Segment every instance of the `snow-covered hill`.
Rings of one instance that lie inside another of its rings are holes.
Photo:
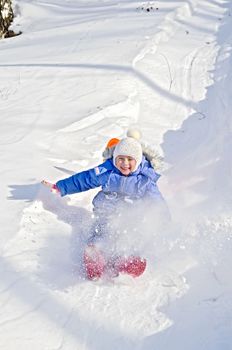
[[[21,30],[23,34],[0,42],[0,129],[1,187],[0,242],[1,255],[0,278],[0,350],[51,350],[109,350],[155,350],[232,350],[232,302],[231,259],[232,237],[231,133],[232,55],[232,3],[228,0],[162,0],[158,1],[110,0],[16,0],[14,30]],[[149,232],[141,232],[141,238],[149,240],[147,272],[136,280],[123,276],[111,281],[86,282],[79,274],[80,234],[86,231],[91,220],[91,200],[95,191],[60,199],[42,188],[40,181],[45,178],[54,182],[75,172],[92,167],[101,161],[102,150],[110,137],[123,137],[129,126],[136,126],[142,131],[143,139],[160,153],[164,159],[159,186],[170,208],[172,222],[163,233],[156,229],[156,223]]]

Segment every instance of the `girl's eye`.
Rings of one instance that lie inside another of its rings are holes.
[[[132,161],[134,159],[130,157],[119,157],[118,160],[121,161],[127,161],[125,160],[129,161]]]

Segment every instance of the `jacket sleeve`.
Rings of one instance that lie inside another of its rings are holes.
[[[149,189],[147,197],[149,200],[149,209],[147,210],[151,210],[152,213],[156,213],[158,216],[160,223],[161,223],[163,219],[163,222],[166,223],[171,220],[171,215],[167,204],[158,188],[158,186],[153,182],[151,187]]]
[[[156,200],[164,200],[162,195],[158,188],[157,184],[154,182],[152,182],[149,187],[148,191],[147,192],[147,196],[150,198],[152,198]]]
[[[59,190],[61,194],[61,196],[63,196],[71,194],[78,193],[101,186],[101,176],[100,176],[96,173],[96,169],[89,169],[91,170],[84,171],[76,174],[72,176],[57,182],[56,185]]]

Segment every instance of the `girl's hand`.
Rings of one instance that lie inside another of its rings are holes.
[[[51,183],[45,180],[41,181],[42,184],[50,189],[51,192],[55,193],[60,194],[60,192],[56,185],[56,184]]]

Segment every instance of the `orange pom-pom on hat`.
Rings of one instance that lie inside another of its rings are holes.
[[[110,148],[117,145],[120,141],[118,138],[113,138],[109,140],[106,146],[106,148]]]
[[[104,151],[103,152],[103,159],[105,160],[109,159],[113,157],[113,153],[116,146],[120,141],[118,138],[111,138],[108,142]]]

